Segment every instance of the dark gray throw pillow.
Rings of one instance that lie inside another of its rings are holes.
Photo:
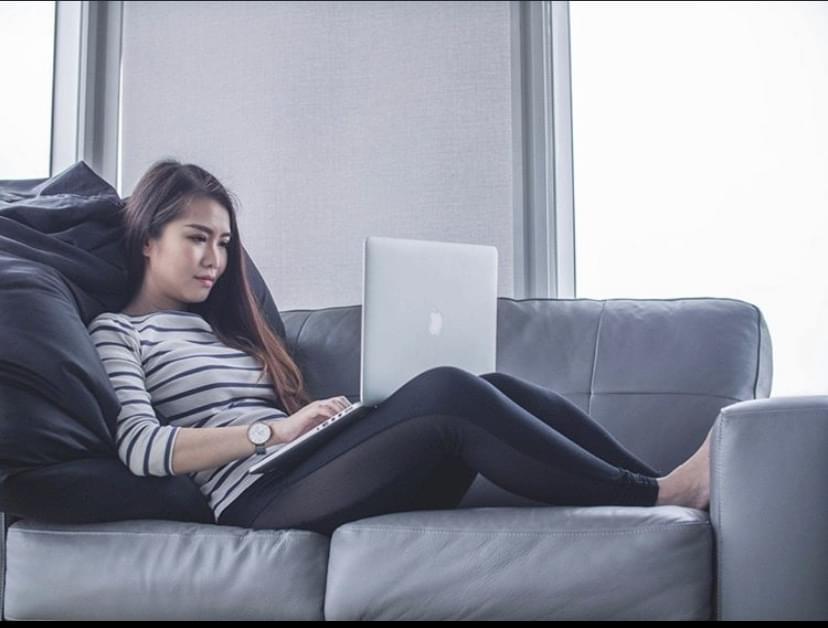
[[[86,327],[102,311],[118,311],[127,303],[127,275],[122,239],[121,209],[124,205],[114,189],[82,160],[47,180],[0,181],[0,511],[44,520],[78,523],[150,518],[213,522],[213,514],[196,484],[188,476],[146,477],[132,475],[116,454],[113,435],[120,404]],[[273,330],[285,339],[284,325],[268,288],[248,253],[243,251],[252,287]]]

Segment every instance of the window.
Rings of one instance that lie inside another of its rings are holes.
[[[828,293],[825,280],[828,252],[822,241],[828,230],[828,83],[828,3],[742,2],[577,2],[570,2],[574,181],[577,286],[578,298],[647,298],[724,297],[740,299],[758,305],[767,321],[774,350],[773,396],[825,393],[826,380]]]
[[[55,2],[0,2],[0,66],[2,70],[3,96],[0,100],[0,179],[24,179],[45,178],[50,176],[52,121],[53,61],[54,56]]]

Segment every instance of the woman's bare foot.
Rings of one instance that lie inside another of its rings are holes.
[[[658,478],[659,486],[659,492],[656,505],[664,505],[669,504],[686,506],[703,510],[709,510],[710,490],[710,442],[712,431],[712,427],[705,440],[701,446],[690,458],[664,477]]]

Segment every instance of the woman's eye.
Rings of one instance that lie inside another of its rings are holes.
[[[199,242],[205,242],[206,238],[202,236],[191,236],[190,239]],[[229,247],[229,241],[219,243],[225,248]]]

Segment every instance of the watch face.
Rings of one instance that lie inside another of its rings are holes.
[[[269,426],[260,422],[252,425],[248,431],[249,437],[254,444],[259,445],[265,444],[271,436],[271,430]]]

